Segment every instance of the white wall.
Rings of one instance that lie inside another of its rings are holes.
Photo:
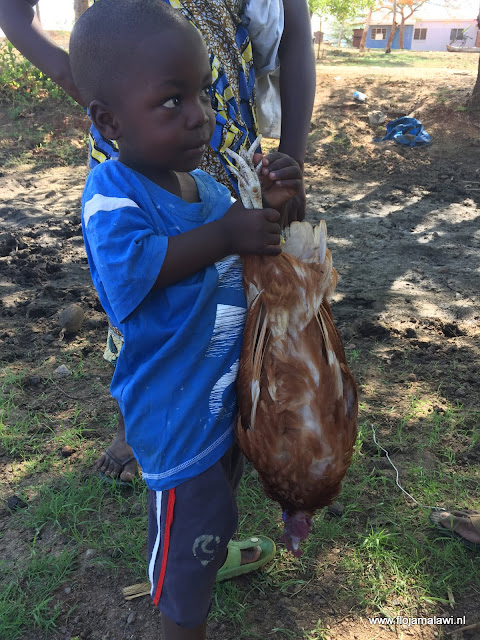
[[[465,29],[469,27],[466,35],[470,37],[467,41],[465,46],[475,46],[477,31],[476,25],[471,20],[461,21],[450,21],[446,20],[441,22],[424,21],[415,23],[414,29],[423,28],[427,29],[426,40],[416,40],[412,38],[412,50],[427,51],[446,51],[446,45],[450,43],[450,39],[451,29]],[[454,42],[455,46],[459,46],[461,42]]]

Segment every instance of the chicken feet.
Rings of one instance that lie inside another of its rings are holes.
[[[259,135],[248,150],[240,149],[240,155],[230,149],[226,149],[226,153],[237,163],[237,168],[231,166],[230,168],[238,180],[239,191],[241,200],[244,206],[249,209],[259,209],[263,208],[261,189],[258,173],[261,166],[261,162],[255,167],[253,161],[254,154],[263,136]]]

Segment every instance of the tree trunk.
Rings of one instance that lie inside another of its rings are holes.
[[[404,32],[405,22],[402,18],[402,20],[399,27],[399,49],[404,49]]]
[[[478,73],[475,85],[470,99],[468,105],[474,108],[480,109],[480,56],[479,58]]]
[[[470,100],[468,101],[468,105],[476,109],[480,109],[480,56],[479,59],[478,70],[476,82]],[[476,19],[478,27],[480,31],[480,12]]]
[[[319,19],[319,32],[320,32],[318,40],[317,48],[317,52],[316,59],[319,60],[320,58],[321,45],[323,41],[322,24],[322,17],[320,14]]]
[[[365,52],[366,47],[365,46],[367,36],[369,28],[370,28],[372,16],[372,9],[370,9],[366,19],[364,29],[359,46],[359,51],[361,52]]]
[[[74,0],[74,11],[75,21],[85,12],[89,5],[89,1],[87,0]]]
[[[391,32],[386,46],[385,53],[387,54],[391,53],[391,48],[393,41],[397,28],[397,23],[393,21]]]
[[[337,46],[340,47],[341,47],[341,43],[343,36],[344,26],[343,22],[340,27],[340,29]]]
[[[391,48],[396,31],[397,27],[396,17],[397,9],[397,0],[393,0],[392,14],[393,14],[391,33],[390,34],[386,45],[385,52],[387,54],[391,53]]]

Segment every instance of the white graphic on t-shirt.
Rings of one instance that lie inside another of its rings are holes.
[[[245,320],[246,312],[245,308],[230,305],[218,304],[216,314],[215,323],[209,345],[206,352],[206,357],[222,357],[229,352],[236,341],[243,331]]]
[[[212,389],[209,400],[209,409],[212,414],[219,417],[222,409],[227,410],[231,407],[224,407],[222,399],[225,389],[231,384],[235,382],[239,366],[239,360],[238,360],[232,364],[229,371],[220,378]]]
[[[215,267],[219,275],[218,288],[229,288],[239,290],[243,288],[242,283],[242,264],[239,256],[232,255],[219,262],[215,263]]]
[[[137,204],[129,198],[105,196],[97,193],[90,200],[85,203],[83,216],[85,227],[87,227],[90,219],[93,215],[101,211],[106,212],[110,212],[124,208],[140,208]]]

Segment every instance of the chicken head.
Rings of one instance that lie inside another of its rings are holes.
[[[304,511],[297,511],[291,512],[287,510],[283,512],[282,517],[284,524],[284,532],[281,541],[285,543],[286,548],[296,557],[301,557],[302,551],[299,547],[300,542],[307,538],[313,523],[312,514]]]

